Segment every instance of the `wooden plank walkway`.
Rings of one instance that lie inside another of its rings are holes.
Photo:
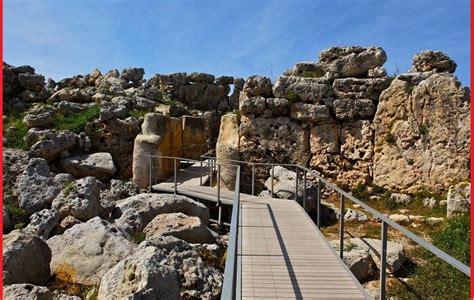
[[[241,261],[242,299],[367,299],[367,294],[300,205],[296,201],[271,198],[257,197],[246,194],[241,194],[241,202],[239,235],[240,249],[238,255]],[[207,167],[204,171],[195,165],[188,169],[179,171],[177,177],[179,194],[215,201],[217,196],[217,189],[207,186],[200,186],[199,174],[206,174]],[[153,191],[174,192],[174,181],[172,179],[153,186]],[[222,203],[231,205],[234,192],[222,190],[221,195]]]

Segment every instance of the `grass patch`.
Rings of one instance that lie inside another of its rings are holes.
[[[469,277],[457,270],[427,251],[422,250],[421,254],[426,261],[422,266],[418,266],[406,286],[397,286],[389,290],[390,296],[395,296],[401,299],[469,299]],[[469,266],[470,264],[470,219],[468,215],[463,215],[449,220],[445,228],[441,232],[433,234],[433,244],[442,250]]]
[[[129,111],[128,115],[131,117],[136,117],[134,118],[139,119],[141,117],[143,117],[148,113],[150,112],[147,110],[132,110],[130,111]]]
[[[293,103],[301,101],[301,97],[296,92],[292,91],[288,91],[285,95],[285,98],[291,103]]]
[[[18,149],[27,150],[29,149],[31,145],[29,145],[24,141],[24,137],[25,137],[28,131],[27,125],[23,123],[24,114],[17,114],[8,116],[6,120],[3,125],[4,125],[4,138],[5,142],[4,145],[5,147]]]
[[[146,237],[145,233],[141,232],[138,232],[133,235],[133,241],[137,244],[139,244],[144,241]]]
[[[396,143],[396,139],[394,135],[390,132],[388,132],[385,137],[385,141],[389,144],[391,145],[395,145]]]
[[[321,70],[317,70],[313,71],[303,71],[301,75],[301,77],[312,78],[319,78],[324,76],[325,74],[325,72]]]
[[[53,124],[53,128],[60,130],[69,130],[75,133],[79,133],[84,130],[85,125],[89,122],[94,120],[98,118],[100,113],[100,109],[99,104],[90,107],[80,112],[71,114],[67,116],[60,114],[56,113],[54,117]]]
[[[424,136],[428,134],[428,125],[424,123],[423,123],[418,126],[418,130],[419,134]]]
[[[20,208],[18,204],[16,199],[11,191],[4,194],[4,205],[9,217],[10,222],[10,226],[15,229],[21,229],[25,227],[29,222],[29,214],[24,209]]]

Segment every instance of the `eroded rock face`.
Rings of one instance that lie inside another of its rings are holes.
[[[11,285],[7,285],[3,287],[3,299],[8,300],[26,299],[45,300],[53,300],[53,293],[46,287],[42,286],[38,286],[31,284],[13,284]]]
[[[30,222],[24,230],[40,237],[45,240],[48,239],[55,226],[58,224],[59,220],[57,212],[53,210],[45,209],[37,212],[30,216]]]
[[[385,51],[379,47],[374,47],[366,48],[355,46],[350,47],[333,47],[322,51],[319,56],[319,60],[325,71],[332,73],[339,77],[362,77],[366,76],[369,70],[383,65],[387,58]]]
[[[172,268],[160,263],[164,259],[164,255],[160,249],[152,246],[143,247],[143,248],[121,261],[107,272],[102,278],[101,284],[99,290],[98,299],[124,298],[137,299],[180,299],[180,294],[179,284],[176,271]]]
[[[78,224],[65,231],[62,235],[58,235],[50,238],[47,242],[51,249],[52,254],[51,267],[54,274],[61,272],[67,272],[71,273],[73,282],[88,285],[99,284],[103,275],[123,259],[135,252],[137,246],[128,240],[118,227],[106,221],[96,217],[85,223]]]
[[[67,185],[52,202],[52,208],[57,211],[60,219],[62,219],[69,215],[81,220],[86,221],[99,215],[103,209],[100,202],[100,190],[96,178],[90,176],[85,178],[77,180]]]
[[[34,158],[29,161],[28,165],[21,175],[18,177],[17,190],[19,201],[19,206],[24,209],[30,214],[49,207],[54,199],[60,192],[64,185],[63,181],[52,176],[46,160],[39,158]]]
[[[280,76],[273,86],[273,93],[276,97],[285,98],[295,98],[300,101],[305,102],[314,103],[333,96],[333,90],[330,81],[326,78],[311,78],[292,76]]]
[[[156,216],[160,214],[181,212],[189,216],[195,216],[200,218],[207,224],[209,217],[209,211],[207,207],[187,197],[183,196],[164,194],[140,194],[129,198],[118,201],[112,215],[116,219],[115,223],[121,228],[132,235],[142,230]]]
[[[469,213],[471,203],[470,192],[470,182],[463,182],[456,185],[449,187],[447,198],[447,217],[449,218],[459,214],[465,213]]]
[[[112,157],[110,153],[102,152],[96,153],[76,156],[67,158],[60,160],[60,166],[62,170],[76,177],[81,178],[79,177],[93,176],[99,179],[106,179],[113,175],[117,171],[113,161]]]
[[[17,283],[28,283],[40,285],[46,285],[50,278],[51,274],[50,267],[51,255],[51,251],[47,244],[37,236],[16,230],[8,234],[3,236],[3,283],[6,285]]]
[[[61,152],[73,149],[77,146],[77,135],[69,131],[57,131],[53,129],[51,131],[50,129],[38,132],[35,134],[36,140],[35,142],[28,152],[29,157],[40,157],[50,161],[56,158],[58,158]]]
[[[404,192],[413,192],[426,188],[436,191],[446,191],[452,181],[461,181],[469,178],[469,161],[470,115],[469,110],[470,104],[469,95],[453,75],[446,73],[438,73],[430,76],[418,83],[411,81],[405,81],[405,77],[395,79],[389,88],[382,93],[374,122],[375,134],[374,183],[392,190]]]
[[[233,164],[230,160],[240,160],[239,149],[239,121],[236,114],[228,114],[221,117],[221,122],[219,136],[216,147],[216,154],[217,162],[225,165],[221,166],[220,177],[221,183],[230,190],[234,190],[235,186],[237,167],[227,166]]]
[[[447,72],[452,73],[456,70],[457,64],[449,57],[443,52],[427,50],[417,54],[413,58],[413,62],[414,70],[418,72],[426,72],[434,70],[437,72]]]
[[[169,214],[161,214],[157,216],[145,227],[144,231],[147,239],[163,236],[173,236],[191,243],[209,244],[214,242],[215,240],[211,232],[200,218],[188,216],[182,213],[173,213]]]

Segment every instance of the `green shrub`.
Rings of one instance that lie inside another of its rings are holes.
[[[139,244],[144,241],[146,237],[145,233],[141,232],[137,232],[137,233],[133,235],[133,239],[136,244]]]
[[[424,123],[423,123],[418,126],[418,130],[420,135],[424,135],[423,136],[428,134],[428,125]]]
[[[136,117],[134,118],[139,119],[141,117],[143,117],[148,113],[150,112],[146,110],[132,110],[130,111],[129,111],[128,115],[132,117]]]
[[[20,115],[14,115],[8,116],[4,124],[4,139],[5,141],[4,146],[10,148],[20,149],[24,150],[28,150],[31,145],[29,145],[23,140],[28,131],[27,125],[23,123],[23,114]]]
[[[427,260],[426,264],[417,267],[414,274],[408,282],[408,288],[398,286],[388,291],[392,296],[396,296],[402,299],[469,299],[469,277],[427,251],[423,250],[421,255]],[[470,219],[468,215],[463,215],[449,220],[445,229],[440,232],[433,235],[433,244],[437,247],[469,266],[470,264]]]
[[[89,122],[94,120],[98,118],[100,113],[100,108],[98,104],[90,107],[80,112],[71,114],[67,116],[62,114],[56,113],[54,118],[53,125],[54,128],[60,130],[69,130],[75,133],[79,133],[84,130],[84,126]]]
[[[9,216],[11,226],[16,229],[21,229],[25,227],[29,222],[29,216],[27,212],[23,209],[19,207],[15,204],[10,202],[6,203],[4,203],[4,204]]]
[[[313,71],[303,71],[301,75],[302,77],[313,78],[319,78],[324,76],[325,74],[325,72],[321,70],[317,70]]]
[[[385,137],[385,141],[389,144],[394,145],[396,143],[396,139],[394,135],[390,132],[388,132]]]
[[[289,91],[285,94],[285,98],[291,103],[293,103],[301,101],[300,95],[293,91]]]

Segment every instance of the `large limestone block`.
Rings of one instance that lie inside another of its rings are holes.
[[[273,93],[276,97],[285,98],[299,98],[293,100],[299,100],[304,102],[317,103],[329,97],[333,96],[333,90],[329,80],[325,78],[317,78],[290,76],[280,76],[273,86]]]
[[[446,73],[438,73],[428,77],[422,76],[416,80],[412,80],[413,76],[400,76],[392,82],[391,86],[382,93],[374,121],[375,134],[374,165],[374,184],[402,192],[413,192],[426,188],[435,191],[446,191],[453,181],[462,181],[469,178],[470,104],[469,95],[454,75]]]
[[[106,179],[113,175],[117,171],[113,161],[111,154],[106,152],[97,152],[99,153],[88,154],[71,157],[60,160],[60,167],[66,172],[76,177],[80,177],[93,176],[99,179]]]
[[[470,190],[470,182],[462,182],[456,185],[450,186],[447,196],[447,217],[449,218],[460,214],[469,212],[471,203]]]
[[[229,160],[240,160],[239,149],[239,121],[237,115],[233,114],[229,114],[222,116],[218,140],[216,147],[216,154],[217,162],[224,165],[221,166],[220,177],[221,184],[231,190],[235,188],[236,171],[237,171],[236,166],[227,166],[229,165],[236,164]]]
[[[182,154],[185,158],[188,158],[198,160],[200,159],[200,155],[204,154],[206,150],[208,135],[207,123],[206,118],[202,117],[186,116],[182,116],[182,145],[183,149]]]

